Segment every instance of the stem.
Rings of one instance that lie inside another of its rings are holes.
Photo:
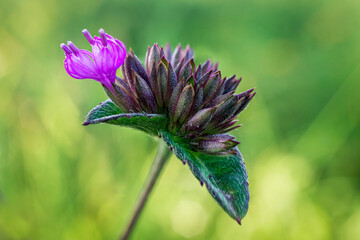
[[[166,144],[162,141],[160,141],[157,153],[155,157],[149,173],[145,182],[143,188],[138,197],[136,207],[129,222],[123,235],[118,239],[124,240],[128,239],[142,211],[149,196],[149,195],[153,188],[158,178],[160,173],[166,162],[169,158],[171,154]]]

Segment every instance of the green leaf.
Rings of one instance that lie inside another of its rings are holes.
[[[247,214],[249,199],[248,178],[246,168],[241,154],[237,148],[238,155],[233,155],[217,156],[191,151],[188,144],[181,138],[165,131],[159,131],[168,146],[172,148],[176,156],[185,164],[186,162],[194,175],[200,182],[202,186],[204,182],[209,192],[226,212],[240,224],[241,224],[241,219]]]
[[[155,136],[158,135],[159,129],[164,129],[167,124],[167,119],[164,115],[158,114],[136,113],[124,113],[109,99],[93,108],[90,112],[89,112],[83,125],[87,125],[100,123],[104,123],[123,126],[134,128]]]
[[[157,135],[160,133],[167,145],[173,149],[176,156],[185,163],[187,163],[194,176],[199,180],[202,185],[205,184],[209,192],[226,212],[239,223],[246,214],[248,209],[249,196],[247,172],[240,152],[236,149],[238,154],[234,155],[216,156],[192,151],[188,143],[182,138],[172,134],[164,130],[167,126],[168,120],[165,115],[157,114],[135,113],[123,113],[110,99],[97,106],[89,112],[84,125],[104,123],[129,127],[144,131],[152,135]]]

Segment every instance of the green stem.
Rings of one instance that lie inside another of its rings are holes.
[[[124,240],[128,239],[144,207],[149,195],[153,188],[158,178],[160,173],[166,162],[170,158],[171,152],[163,141],[160,141],[157,153],[154,160],[149,173],[137,201],[136,207],[130,220],[123,235],[118,239]]]

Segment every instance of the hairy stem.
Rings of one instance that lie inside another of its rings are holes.
[[[171,152],[163,141],[160,141],[157,153],[154,160],[149,173],[145,182],[142,190],[139,195],[135,209],[123,235],[118,239],[124,240],[128,239],[138,219],[153,188],[158,178],[160,173],[166,162],[170,158]]]

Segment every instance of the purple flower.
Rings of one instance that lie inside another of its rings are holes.
[[[88,31],[85,28],[82,32],[92,47],[92,52],[82,49],[77,48],[70,40],[66,46],[63,42],[60,46],[64,49],[65,55],[64,65],[68,74],[74,78],[79,79],[93,79],[99,82],[113,92],[113,84],[115,83],[116,73],[117,69],[123,64],[126,57],[126,47],[122,42],[105,33],[103,29],[98,30],[100,37],[96,36],[92,37]]]

